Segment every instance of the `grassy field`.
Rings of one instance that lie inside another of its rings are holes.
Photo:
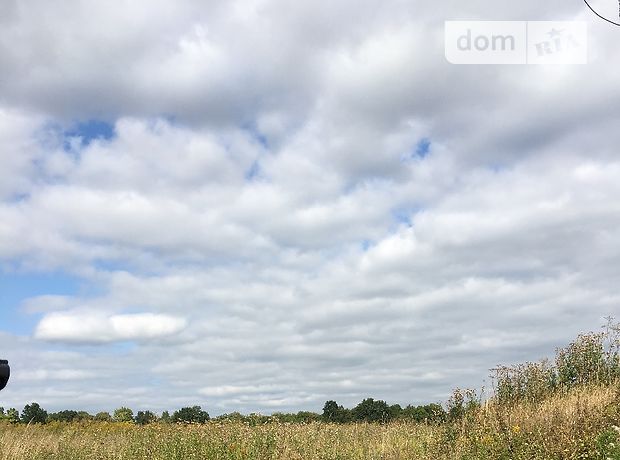
[[[0,429],[0,460],[78,459],[232,459],[478,459],[620,459],[620,388],[615,384],[602,387],[582,387],[563,395],[552,396],[539,403],[519,403],[509,407],[488,402],[466,414],[460,420],[436,426],[409,423],[375,424],[292,424],[270,423],[254,427],[239,423],[210,422],[202,425],[153,424],[144,427],[127,423],[107,423],[27,425],[1,424]]]
[[[581,335],[567,347],[557,350],[555,359],[495,369],[493,397],[485,400],[472,390],[456,391],[448,403],[446,418],[434,424],[408,422],[335,424],[323,422],[287,424],[266,417],[258,424],[242,421],[213,421],[194,425],[157,422],[145,426],[129,422],[54,422],[42,424],[0,422],[0,460],[87,459],[144,460],[173,459],[185,460],[200,459],[235,460],[246,459],[300,460],[443,459],[481,460],[486,459],[579,459],[620,460],[620,326],[610,324],[603,333]]]

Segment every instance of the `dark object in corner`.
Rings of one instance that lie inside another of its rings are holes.
[[[7,385],[10,375],[10,368],[7,360],[0,360],[0,390],[2,390]]]

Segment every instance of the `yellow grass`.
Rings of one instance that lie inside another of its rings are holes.
[[[155,424],[142,427],[127,423],[52,424],[31,426],[0,424],[0,460],[78,459],[188,459],[216,459],[220,460],[259,459],[339,460],[350,459],[528,459],[620,459],[620,435],[614,427],[620,425],[620,389],[614,385],[606,387],[590,387],[577,389],[566,395],[555,395],[538,404],[519,404],[510,407],[489,402],[457,422],[440,426],[406,423],[395,423],[387,425],[357,424],[339,425],[315,423],[307,425],[272,423],[253,427],[240,423],[210,422],[204,425],[177,425]]]

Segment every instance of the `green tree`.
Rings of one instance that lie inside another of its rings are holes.
[[[112,419],[111,415],[107,412],[100,412],[96,414],[94,418],[95,421],[106,422],[111,421]]]
[[[201,406],[194,406],[192,407],[184,407],[177,411],[175,411],[172,418],[174,422],[197,423],[204,423],[210,419],[209,414],[205,411],[202,410]]]
[[[448,407],[447,415],[448,419],[453,421],[458,420],[469,414],[471,414],[480,408],[480,402],[479,397],[476,391],[472,389],[467,389],[463,390],[459,389],[455,389],[452,394],[447,403],[447,409]]]
[[[133,412],[130,408],[122,407],[120,408],[119,408],[114,411],[113,420],[116,422],[129,422],[133,421],[134,416]]]
[[[379,400],[376,401],[372,398],[367,398],[357,405],[352,411],[353,418],[358,421],[377,422],[386,422],[390,420],[390,408],[385,401]]]
[[[441,405],[436,403],[432,403],[425,406],[428,416],[427,421],[433,423],[441,423],[445,421],[447,417],[447,415],[445,411]]]
[[[11,408],[7,410],[6,414],[5,419],[12,423],[18,423],[20,420],[20,418],[18,410],[14,408]]]
[[[48,417],[49,421],[72,422],[78,418],[78,412],[74,410],[64,410],[59,412],[50,414]]]
[[[171,423],[171,417],[168,411],[163,411],[163,412],[160,418],[160,422],[165,423]]]
[[[217,417],[216,420],[223,421],[227,421],[240,423],[246,421],[246,417],[239,412],[235,411],[235,412],[223,414]]]
[[[307,411],[299,411],[295,416],[295,421],[298,423],[309,423],[319,421],[322,417],[318,414],[313,412]]]
[[[156,415],[152,412],[147,410],[148,411],[138,411],[138,412],[135,418],[135,423],[141,425],[146,425],[154,422],[158,420],[157,419]]]
[[[389,416],[390,420],[394,420],[400,418],[403,412],[403,411],[402,407],[398,404],[394,404],[394,405],[389,406],[388,413],[389,411]]]
[[[345,423],[351,420],[351,414],[349,410],[344,408],[342,405],[338,405],[336,401],[330,400],[325,403],[323,408],[322,419],[327,422],[338,423]]]
[[[46,423],[48,415],[47,411],[43,410],[38,403],[34,402],[33,403],[25,406],[22,412],[21,419],[22,423],[38,423],[42,424]]]
[[[404,419],[422,423],[440,423],[444,421],[446,417],[446,413],[441,405],[434,403],[422,406],[413,406],[409,405],[403,409],[401,416]]]
[[[89,421],[94,419],[94,417],[89,413],[85,411],[78,411],[77,413],[76,420],[79,421]]]

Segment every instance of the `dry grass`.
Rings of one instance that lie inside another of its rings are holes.
[[[491,401],[479,410],[463,418],[455,427],[455,449],[449,458],[564,459],[620,459],[620,448],[617,444],[620,439],[617,432],[613,427],[620,425],[620,389],[616,384],[606,386],[590,386],[577,388],[566,394],[557,394],[537,403],[524,402],[516,405],[508,406]]]
[[[339,460],[350,459],[542,459],[620,459],[620,434],[612,427],[620,425],[620,386],[614,385],[582,387],[563,395],[554,395],[539,403],[524,403],[508,406],[491,401],[468,413],[458,422],[437,426],[407,423],[396,423],[385,425],[361,424],[338,425],[317,423],[307,425],[274,423],[251,427],[242,423],[210,422],[204,425],[177,425],[155,424],[142,427],[127,423],[52,424],[32,426],[4,424],[0,426],[0,460],[84,459],[184,459],[216,459],[220,460],[259,459]]]

